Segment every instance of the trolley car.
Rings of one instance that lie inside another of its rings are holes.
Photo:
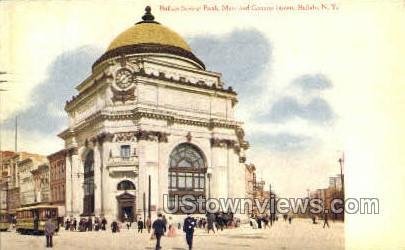
[[[58,223],[58,208],[55,206],[51,206],[39,205],[37,206],[25,207],[17,209],[17,220],[16,229],[19,233],[24,234],[36,234],[34,235],[44,234],[45,224],[48,219],[51,219],[55,226],[57,232],[59,228]]]
[[[7,213],[5,213],[1,212],[0,215],[0,231],[7,231],[9,229],[10,225],[10,215]]]

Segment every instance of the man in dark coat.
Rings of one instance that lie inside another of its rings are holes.
[[[160,242],[161,238],[164,234],[166,231],[166,226],[162,218],[162,214],[158,214],[158,218],[153,222],[152,227],[154,231],[153,232],[156,237],[156,250],[157,250],[161,249]]]
[[[107,221],[103,216],[101,223],[102,224],[101,228],[104,232],[106,229],[106,227]]]
[[[210,213],[208,213],[207,216],[207,231],[209,235],[209,233],[211,229],[214,233],[215,234],[214,226],[215,216],[214,214]]]
[[[144,224],[141,218],[140,218],[137,223],[138,229],[138,233],[142,233],[143,227],[144,229]]]
[[[118,230],[118,223],[115,221],[114,220],[111,224],[111,227],[112,233],[116,233]]]
[[[323,227],[324,229],[326,225],[329,229],[328,217],[328,215],[326,212],[324,215],[324,222]]]
[[[46,242],[46,246],[47,248],[50,247],[52,248],[53,246],[52,238],[56,228],[55,229],[55,225],[53,224],[51,219],[48,219],[46,223],[45,224],[45,230]]]
[[[196,220],[189,214],[185,220],[184,219],[183,230],[186,234],[186,240],[190,250],[192,249],[192,245],[193,239],[194,228],[196,225]]]

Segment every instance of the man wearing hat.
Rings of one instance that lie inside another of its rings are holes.
[[[192,249],[192,245],[193,239],[194,228],[196,225],[196,221],[192,216],[191,218],[191,214],[188,214],[184,221],[183,227],[183,231],[186,233],[186,240],[190,250]]]

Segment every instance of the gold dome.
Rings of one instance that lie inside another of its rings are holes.
[[[125,46],[143,44],[153,44],[166,45],[178,47],[191,52],[191,50],[187,43],[175,32],[164,26],[160,24],[156,23],[138,23],[123,32],[114,39],[109,46],[107,50],[108,51],[121,47]]]
[[[126,54],[136,54],[153,53],[162,55],[163,54],[170,54],[182,57],[192,61],[198,68],[205,69],[205,64],[192,53],[191,49],[184,39],[175,32],[155,21],[154,22],[154,17],[151,13],[151,9],[148,5],[145,9],[145,13],[142,17],[142,21],[137,23],[120,34],[112,41],[107,50],[93,65],[93,69],[99,64],[109,59],[119,57]]]

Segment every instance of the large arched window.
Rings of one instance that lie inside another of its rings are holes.
[[[128,180],[125,180],[118,183],[117,188],[117,190],[135,190],[135,187],[134,183]]]
[[[205,184],[206,162],[203,154],[199,148],[189,143],[180,144],[171,152],[169,162],[169,206],[173,206],[176,196],[180,197],[184,195],[193,195],[196,197],[205,197]]]
[[[95,151],[91,150],[86,154],[86,156],[84,164],[84,183],[83,188],[84,186],[83,210],[83,215],[90,215],[94,214],[94,152]]]

